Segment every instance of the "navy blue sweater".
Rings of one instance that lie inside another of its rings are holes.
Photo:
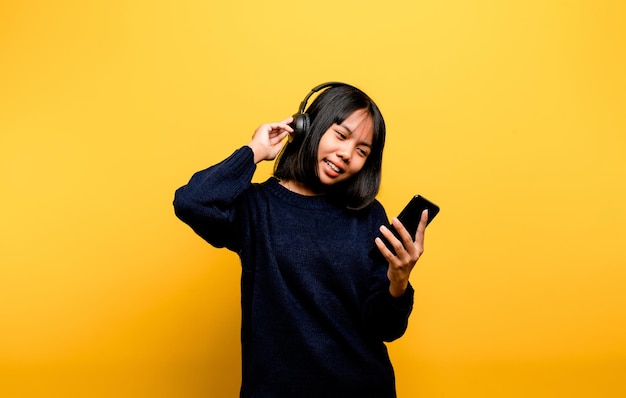
[[[177,216],[214,247],[225,247],[239,254],[242,266],[241,296],[242,310],[242,397],[396,397],[394,374],[384,342],[396,339],[405,332],[413,301],[413,289],[409,286],[404,296],[398,299],[393,298],[388,291],[387,264],[371,260],[367,254],[381,225],[388,222],[383,206],[377,201],[367,208],[357,212],[338,207],[323,196],[303,196],[287,190],[274,177],[261,184],[250,183],[256,169],[251,148],[243,147],[221,163],[196,173],[187,184],[176,191],[174,205]]]

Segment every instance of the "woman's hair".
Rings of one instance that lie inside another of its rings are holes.
[[[379,190],[381,179],[382,157],[386,133],[385,123],[382,114],[372,99],[359,89],[349,85],[332,86],[324,91],[314,100],[306,111],[310,120],[310,127],[308,132],[299,136],[295,136],[293,140],[285,146],[277,158],[274,169],[274,177],[283,180],[292,180],[300,182],[317,192],[324,192],[335,201],[349,209],[358,210],[364,208],[373,202]],[[358,110],[364,110],[371,116],[374,130],[371,151],[362,169],[348,180],[328,187],[324,186],[320,181],[317,164],[318,148],[321,138],[333,124],[340,124],[353,113]]]

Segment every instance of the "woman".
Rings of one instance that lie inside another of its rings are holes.
[[[384,342],[396,339],[404,334],[413,302],[413,290],[408,280],[411,270],[422,253],[427,213],[423,213],[414,241],[409,233],[396,218],[393,223],[402,238],[397,240],[385,225],[388,217],[375,197],[379,189],[386,124],[377,106],[364,92],[348,84],[318,85],[326,89],[312,103],[305,114],[310,124],[303,132],[294,133],[293,118],[258,126],[251,141],[223,161],[195,174],[187,184],[176,191],[174,205],[177,216],[214,247],[226,247],[240,255],[242,267],[242,397],[396,397],[394,373]],[[275,174],[263,183],[250,183],[258,162],[275,160]],[[372,260],[367,254],[374,243],[387,261]],[[394,245],[396,256],[377,237],[380,233]]]

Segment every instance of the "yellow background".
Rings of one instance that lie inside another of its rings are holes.
[[[389,126],[381,199],[391,217],[416,192],[438,203],[443,210],[427,231],[427,250],[412,276],[417,302],[405,337],[389,345],[401,397],[626,397],[626,251],[626,116],[626,3],[619,0],[331,1],[134,1],[4,0],[0,6],[0,395],[6,397],[236,397],[240,381],[239,314],[239,265],[235,254],[211,248],[174,217],[171,205],[174,189],[185,183],[193,172],[217,162],[248,141],[258,124],[291,116],[311,86],[335,79],[360,86],[378,102]],[[272,170],[269,163],[259,168],[255,180],[264,180]]]

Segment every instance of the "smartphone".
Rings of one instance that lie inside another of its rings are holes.
[[[439,212],[440,208],[437,205],[420,195],[415,195],[409,202],[397,217],[414,239],[423,210],[428,209],[428,214],[427,225],[432,221]],[[374,259],[386,261],[384,257],[376,245],[374,244],[369,253],[369,256]],[[395,254],[395,251],[391,245],[381,233],[379,236],[390,250]],[[392,225],[387,225],[393,234],[400,239],[399,234]]]

